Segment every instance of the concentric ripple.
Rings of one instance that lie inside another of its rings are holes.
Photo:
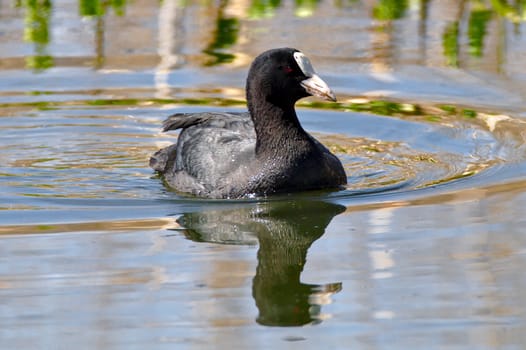
[[[160,134],[160,125],[164,117],[175,111],[196,111],[215,108],[199,106],[150,105],[144,103],[130,106],[108,106],[56,105],[51,108],[36,109],[25,107],[7,109],[0,121],[4,136],[0,155],[2,164],[0,171],[1,214],[8,222],[19,223],[30,217],[41,222],[43,213],[52,212],[57,216],[43,215],[48,220],[75,221],[79,213],[91,212],[87,217],[94,219],[108,216],[108,210],[119,217],[146,217],[165,215],[163,207],[169,207],[172,212],[184,212],[188,207],[207,205],[202,201],[181,197],[165,188],[148,166],[149,156],[157,149],[175,141],[176,134]],[[483,176],[483,183],[499,182],[501,169],[510,164],[524,161],[524,122],[506,116],[480,113],[469,118],[448,113],[431,117],[424,112],[394,116],[379,116],[369,113],[315,109],[300,109],[298,113],[304,126],[341,158],[348,175],[347,189],[332,194],[351,204],[356,195],[365,196],[374,193],[377,201],[382,194],[411,193],[419,189],[436,188],[447,190],[452,184],[462,182],[462,187],[474,186],[471,179]]]

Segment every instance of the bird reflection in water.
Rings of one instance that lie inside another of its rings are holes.
[[[326,202],[302,200],[303,201],[271,201],[235,209],[188,213],[182,215],[177,222],[184,227],[184,233],[189,239],[200,242],[209,242],[225,244],[253,245],[259,242],[257,273],[253,280],[252,293],[259,311],[257,323],[268,326],[296,326],[319,323],[322,319],[320,300],[340,291],[342,287],[340,282],[320,285],[301,283],[300,276],[306,262],[307,251],[314,241],[322,236],[333,217],[345,210],[344,206]]]

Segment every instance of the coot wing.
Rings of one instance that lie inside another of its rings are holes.
[[[173,187],[181,191],[200,195],[209,194],[214,191],[231,187],[233,183],[240,184],[245,182],[244,175],[244,168],[250,165],[255,157],[255,142],[256,138],[253,124],[248,113],[224,113],[206,112],[204,113],[178,113],[167,118],[163,124],[163,131],[182,129],[176,145],[170,146],[157,152],[150,161],[152,167],[164,174],[165,180]]]

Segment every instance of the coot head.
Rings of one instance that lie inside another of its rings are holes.
[[[267,101],[277,106],[288,107],[293,106],[296,101],[304,97],[314,95],[327,100],[336,101],[335,95],[326,83],[317,75],[308,58],[299,51],[292,48],[280,48],[266,51],[258,56],[253,62],[250,68],[247,79],[247,99],[250,109],[253,101]]]

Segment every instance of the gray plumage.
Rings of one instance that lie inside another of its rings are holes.
[[[151,167],[161,174],[168,185],[178,191],[208,198],[232,198],[316,189],[337,188],[346,184],[346,176],[340,161],[324,146],[303,130],[295,113],[294,105],[297,100],[310,94],[299,84],[308,78],[296,64],[293,55],[298,50],[290,49],[278,49],[265,52],[253,62],[247,80],[248,113],[177,113],[167,118],[163,124],[163,131],[182,129],[176,143],[155,153],[150,160]]]

